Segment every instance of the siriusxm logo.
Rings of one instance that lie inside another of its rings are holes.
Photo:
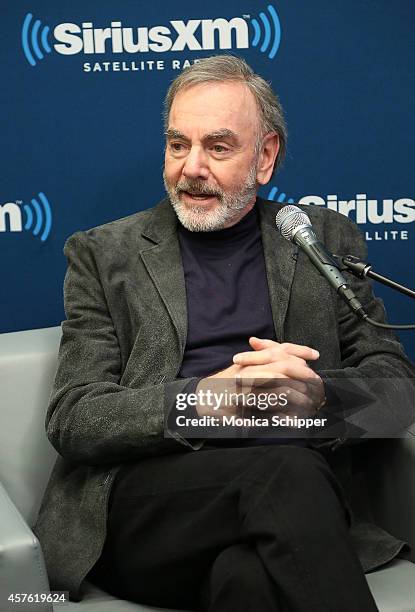
[[[277,193],[279,190],[277,186],[273,186],[270,190],[268,195],[267,198],[269,200],[273,200],[281,203],[284,202],[291,204],[295,203],[295,201],[292,197],[287,199],[287,197],[286,193],[282,192],[280,193],[278,197],[277,198]]]
[[[0,232],[7,232],[5,231],[15,232],[30,231],[35,237],[39,237],[43,243],[49,236],[52,224],[52,214],[50,205],[46,195],[42,192],[38,192],[38,199],[32,198],[29,205],[19,201],[15,202],[8,202],[0,206]]]
[[[339,200],[337,195],[329,195],[325,198],[317,195],[306,195],[296,201],[300,204],[322,206],[338,212],[348,217],[352,217],[359,224],[371,223],[374,224],[393,223],[393,222],[405,224],[415,221],[415,200],[408,198],[401,198],[396,200],[390,199],[377,200],[377,199],[368,199],[366,194],[357,194],[353,200]],[[278,189],[272,186],[268,194],[268,199],[281,202],[286,201],[293,203],[294,199],[285,200],[285,194],[281,194],[277,200],[275,196]]]
[[[396,200],[390,199],[376,200],[378,199],[368,199],[366,194],[357,194],[355,198],[351,200],[339,200],[337,195],[328,195],[326,199],[319,196],[312,195],[304,196],[298,201],[301,204],[310,205],[323,206],[336,211],[348,217],[352,215],[357,224],[362,224],[368,223],[375,224],[392,223],[394,222],[404,224],[410,223],[415,220],[415,200],[408,198],[401,198]]]
[[[239,49],[245,49],[251,46],[266,54],[269,59],[274,59],[280,45],[281,35],[281,25],[276,10],[270,3],[267,7],[268,14],[261,11],[258,19],[246,15],[242,17],[207,19],[173,20],[167,25],[158,25],[150,28],[145,26],[126,26],[120,21],[111,21],[108,27],[96,28],[92,22],[84,22],[80,24],[69,22],[57,24],[53,30],[54,41],[50,42],[50,27],[42,24],[40,19],[35,20],[32,13],[26,14],[22,26],[21,41],[24,54],[30,65],[34,66],[53,50],[62,55],[73,55],[82,53],[86,55],[101,54],[133,54],[153,52],[157,53],[191,51]]]

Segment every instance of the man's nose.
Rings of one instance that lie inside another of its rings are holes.
[[[188,178],[198,178],[207,179],[209,175],[209,169],[207,156],[205,152],[202,147],[198,146],[192,146],[186,158],[182,171],[183,175]]]

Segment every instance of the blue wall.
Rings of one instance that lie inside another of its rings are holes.
[[[250,0],[199,2],[78,1],[41,1],[11,3],[2,16],[0,45],[2,80],[2,127],[0,205],[0,243],[2,278],[0,309],[0,332],[56,325],[63,319],[62,284],[65,268],[62,246],[70,234],[154,205],[163,195],[161,172],[163,147],[161,113],[166,87],[187,61],[225,51],[241,55],[275,87],[285,108],[290,132],[288,157],[284,169],[260,194],[266,197],[307,198],[319,205],[359,199],[359,223],[367,238],[371,260],[376,270],[414,287],[413,247],[414,243],[415,195],[412,153],[415,134],[413,111],[415,104],[413,69],[415,57],[415,3],[411,0],[361,0],[352,3],[345,0],[275,0],[271,5]],[[111,22],[121,22],[123,28],[141,28],[141,50],[134,53],[120,52],[120,27],[114,25],[111,39],[100,49],[99,32],[95,31],[96,47],[89,42],[93,29],[110,27]],[[415,314],[411,301],[379,286],[392,322],[415,322]],[[224,22],[209,48],[209,29],[216,18],[237,19],[228,50]],[[409,353],[415,358],[415,334],[408,332],[401,336]]]

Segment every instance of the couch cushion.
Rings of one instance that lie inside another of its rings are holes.
[[[409,561],[399,559],[395,559],[384,567],[366,575],[366,578],[380,612],[415,612],[415,564]]]
[[[129,601],[117,599],[90,583],[84,582],[84,599],[80,602],[71,602],[69,605],[61,603],[54,604],[54,612],[180,612],[169,610],[165,608],[152,607],[134,603]]]
[[[366,575],[367,581],[371,589],[380,612],[415,612],[415,564],[401,559],[396,559],[383,568]],[[170,612],[164,608],[158,608],[137,604],[124,600],[119,600],[104,592],[94,585],[86,581],[84,599],[80,603],[71,602],[68,606],[64,604],[54,604],[54,611],[64,612],[65,608],[69,612]]]
[[[0,479],[12,500],[30,526],[33,525],[57,453],[47,439],[44,424],[49,395],[56,369],[57,357],[61,333],[60,327],[0,334],[0,387],[1,391],[0,430],[1,434],[0,455]]]

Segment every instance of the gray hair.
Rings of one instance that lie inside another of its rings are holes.
[[[260,149],[262,137],[271,132],[275,132],[279,138],[280,148],[274,166],[273,173],[282,163],[286,154],[287,130],[283,109],[278,97],[273,91],[270,84],[252,70],[250,66],[241,58],[230,55],[220,55],[204,58],[186,68],[170,85],[164,103],[164,114],[165,130],[168,126],[169,115],[174,99],[178,92],[192,86],[204,83],[218,81],[233,81],[245,83],[254,96],[259,110],[259,118],[261,132],[258,136],[255,146],[256,153]]]

